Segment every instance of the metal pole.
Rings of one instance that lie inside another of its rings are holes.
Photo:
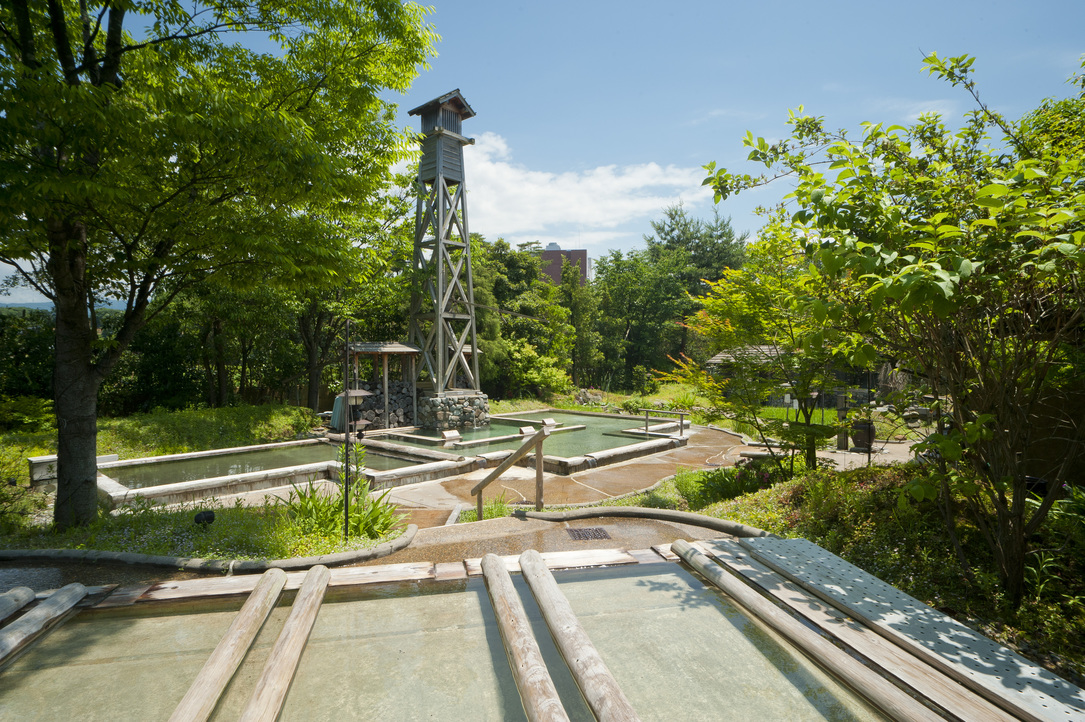
[[[649,411],[645,409],[645,436],[647,440],[649,437]]]
[[[350,432],[353,414],[350,405],[349,382],[350,360],[350,324],[348,318],[345,325],[345,354],[344,377],[344,405],[346,421],[345,428],[344,447],[343,482],[344,516],[344,541],[349,540],[349,515],[350,493]]]

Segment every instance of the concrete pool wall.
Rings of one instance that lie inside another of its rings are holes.
[[[111,508],[143,499],[162,504],[173,504],[322,480],[339,480],[339,462],[333,461],[300,464],[131,488],[111,476],[111,470],[134,468],[265,451],[271,452],[330,443],[328,439],[303,440],[120,461],[114,458],[103,458],[99,464],[98,489],[100,499]],[[477,470],[496,467],[514,452],[510,448],[484,452],[485,444],[445,444],[439,448],[398,443],[395,436],[412,430],[397,429],[386,435],[376,434],[358,441],[372,455],[407,462],[406,466],[384,470],[366,468],[364,473],[374,491],[466,474]],[[674,421],[653,418],[654,424],[646,431],[649,439],[570,456],[543,454],[544,472],[563,476],[673,449],[687,444],[687,437],[667,435],[679,427]],[[635,417],[544,409],[532,412],[519,412],[494,419],[510,423],[540,423],[542,419],[526,419],[527,415],[554,414],[582,417],[589,425],[592,418],[620,419],[629,425],[619,432],[632,438],[646,435],[642,422]],[[32,474],[36,471],[39,479],[46,477],[55,464],[54,456],[30,459]],[[530,453],[520,463],[523,467],[536,468],[535,453]],[[563,433],[575,434],[581,426],[573,426]]]

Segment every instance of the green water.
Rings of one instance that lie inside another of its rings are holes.
[[[333,461],[337,459],[338,445],[323,443],[317,443],[280,448],[202,457],[198,458],[110,468],[103,470],[104,474],[131,489],[142,488],[306,464]],[[383,455],[370,451],[366,455],[364,464],[367,468],[380,471],[406,467],[418,463]]]
[[[724,596],[674,563],[556,572],[555,577],[603,659],[643,720],[872,720],[881,718],[848,690],[740,612]],[[331,590],[321,608],[286,701],[281,720],[519,720],[525,718],[481,576],[465,581],[375,585],[351,596]],[[121,612],[79,615],[37,643],[0,676],[0,708],[5,719],[147,720],[168,718],[231,621],[239,602],[206,604],[202,613]],[[281,603],[265,624],[213,715],[216,720],[236,720],[250,696],[290,610]],[[571,719],[591,719],[520,575],[512,576],[554,682]]]
[[[544,451],[546,455],[566,458],[625,446],[644,441],[644,436],[622,433],[627,429],[643,429],[644,423],[643,418],[631,417],[616,418],[557,411],[546,411],[515,415],[515,420],[491,416],[491,424],[487,427],[459,430],[463,440],[470,441],[517,434],[521,426],[531,425],[537,429],[541,427],[543,418],[553,418],[561,426],[586,425],[585,429],[554,433],[544,442]],[[514,450],[523,444],[523,438],[460,447],[453,445],[435,446],[393,436],[388,438],[398,443],[447,450],[469,455],[501,450]],[[439,435],[432,432],[420,431],[415,434],[430,436],[439,443]],[[652,420],[653,425],[661,422]]]

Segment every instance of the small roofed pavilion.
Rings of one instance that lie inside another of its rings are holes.
[[[402,379],[411,383],[413,413],[412,424],[418,426],[418,404],[417,359],[422,352],[420,348],[399,342],[354,342],[349,345],[349,351],[352,361],[354,382],[360,381],[359,363],[362,356],[373,357],[375,375],[379,373],[382,383],[384,403],[384,422],[386,429],[389,425],[390,413],[389,404],[389,376],[391,359],[398,359]]]

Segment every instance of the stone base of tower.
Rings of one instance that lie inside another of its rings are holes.
[[[423,429],[449,430],[475,427],[488,425],[490,412],[487,394],[481,393],[469,393],[471,394],[420,397],[418,401],[418,426]]]

